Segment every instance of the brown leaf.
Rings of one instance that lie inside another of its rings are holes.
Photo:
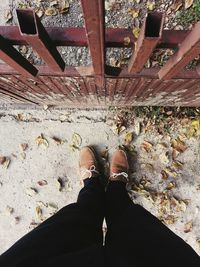
[[[144,141],[141,145],[144,150],[148,153],[150,152],[153,146],[150,142]]]
[[[39,192],[34,188],[28,188],[27,187],[26,192],[27,195],[32,197],[33,196],[37,194]]]
[[[191,7],[194,1],[195,0],[185,0],[185,9],[187,9]]]
[[[28,147],[28,144],[26,143],[22,143],[24,144],[20,144],[20,147],[22,151],[26,151]]]
[[[191,232],[193,227],[193,224],[191,220],[190,222],[186,223],[184,227],[184,232],[187,233]]]
[[[170,10],[175,12],[179,10],[182,5],[183,5],[182,0],[175,0],[170,8]]]
[[[179,139],[181,138],[176,138],[178,139],[173,140],[171,145],[173,145],[171,146],[179,152],[182,153],[187,149],[187,147],[183,141],[181,140]]]
[[[167,186],[166,190],[167,189],[168,190],[172,190],[170,189],[176,188],[176,183],[174,182],[170,182]]]
[[[6,158],[6,159],[2,165],[3,165],[3,168],[8,169],[9,166],[11,161],[9,158]]]
[[[58,145],[61,145],[65,142],[59,138],[54,136],[53,138],[52,136],[53,141]]]
[[[163,170],[161,171],[162,179],[167,180],[169,176],[166,172],[167,171]]]
[[[6,157],[4,156],[0,156],[0,165],[3,165],[5,163],[6,159]]]

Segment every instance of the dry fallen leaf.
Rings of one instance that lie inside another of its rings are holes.
[[[53,138],[52,136],[53,141],[58,145],[60,145],[64,144],[64,141],[59,138],[54,136]]]
[[[18,216],[14,217],[12,224],[13,222],[13,225],[19,224],[20,220],[20,218],[21,217]]]
[[[133,140],[134,136],[133,132],[130,132],[126,133],[124,140],[125,145],[129,145]]]
[[[59,3],[59,13],[62,14],[66,14],[69,10],[70,5],[68,0],[61,0]]]
[[[192,221],[189,222],[184,225],[184,232],[187,233],[191,232],[193,227],[193,225]]]
[[[41,135],[37,137],[35,141],[37,142],[35,143],[39,146],[42,146],[46,148],[49,146],[48,142],[44,137],[42,133]]]
[[[48,204],[47,202],[47,207],[55,210],[58,210],[58,206],[54,203],[53,202],[49,202]]]
[[[132,30],[132,32],[136,39],[139,37],[140,32],[140,28],[136,27]],[[136,43],[135,45],[135,51],[136,49]]]
[[[11,10],[6,10],[4,14],[5,20],[6,18],[6,23],[13,19],[13,15]]]
[[[44,11],[42,9],[38,9],[35,11],[38,17],[40,18],[44,15]]]
[[[174,169],[181,170],[183,169],[183,163],[182,163],[179,161],[174,161],[172,164],[172,166]]]
[[[148,1],[147,4],[147,9],[151,11],[153,11],[155,9],[156,5],[157,4],[153,1]]]
[[[144,150],[148,153],[150,152],[153,146],[150,142],[144,141],[141,145]]]
[[[39,220],[42,220],[42,210],[38,205],[36,208],[36,214]]]
[[[6,159],[6,157],[4,156],[0,156],[0,165],[3,165],[5,163]]]
[[[63,191],[62,190],[64,187],[64,183],[62,179],[63,178],[59,178],[56,180],[56,184],[57,186],[59,191]]]
[[[8,169],[9,166],[11,161],[9,158],[6,158],[6,159],[2,165],[3,165],[3,168]]]
[[[130,15],[134,18],[137,18],[139,15],[140,10],[134,9],[130,9],[129,7],[128,14]]]
[[[170,189],[176,188],[176,183],[174,182],[170,182],[167,186],[166,190],[167,189],[168,190],[172,190]]]
[[[78,149],[79,149],[82,143],[82,139],[80,135],[76,133],[75,132],[72,136],[72,138],[71,142],[70,147],[73,152]]]
[[[108,160],[109,152],[108,154],[108,149],[106,149],[101,152],[101,156],[106,162]]]
[[[22,151],[26,151],[28,147],[28,144],[27,143],[24,143],[20,144],[20,147]]]
[[[56,0],[50,2],[50,7],[52,7],[58,5],[58,1]]]
[[[166,172],[167,171],[163,170],[161,172],[162,178],[163,180],[167,180],[169,176]]]
[[[187,9],[191,7],[194,1],[195,0],[185,0],[185,9]]]
[[[7,215],[11,215],[14,211],[14,208],[10,207],[11,206],[6,206],[5,212]]]
[[[57,15],[57,12],[55,8],[51,7],[47,8],[45,11],[45,15],[49,16],[53,16]]]
[[[173,140],[171,146],[176,150],[181,153],[183,153],[187,148],[186,144],[185,146],[185,142],[183,142],[178,136],[178,138]]]
[[[27,187],[26,192],[27,195],[32,197],[38,193],[38,191],[34,188],[28,188]]]
[[[171,14],[172,11],[175,12],[179,10],[182,5],[183,5],[182,0],[175,0],[170,8],[169,9]]]
[[[129,45],[131,40],[130,41],[130,37],[124,37],[124,45],[127,46]]]
[[[177,173],[174,169],[173,171],[170,167],[166,167],[168,168],[165,168],[165,172],[169,175],[168,176],[175,178],[176,178],[178,174]]]

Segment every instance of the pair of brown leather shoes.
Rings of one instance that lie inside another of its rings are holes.
[[[95,153],[94,149],[92,147],[86,146],[81,149],[80,154],[79,166],[80,170],[81,179],[84,180],[88,178],[95,177],[99,176],[100,173],[99,166]],[[110,168],[110,175],[109,180],[112,181],[121,181],[125,183],[129,182],[128,181],[128,176],[129,166],[127,156],[124,150],[120,149],[117,149],[113,155]]]

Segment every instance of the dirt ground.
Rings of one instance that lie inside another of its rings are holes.
[[[139,203],[155,215],[173,231],[180,236],[187,242],[200,254],[200,163],[200,148],[199,137],[200,131],[199,120],[192,115],[191,119],[177,117],[172,118],[168,109],[167,113],[171,122],[166,118],[158,123],[156,121],[156,110],[150,112],[155,114],[151,119],[141,113],[141,108],[136,111],[130,110],[120,111],[114,108],[109,110],[37,110],[15,109],[11,110],[4,107],[0,112],[0,136],[1,140],[0,149],[1,162],[0,173],[0,252],[4,251],[19,238],[64,206],[75,201],[81,185],[77,172],[79,148],[85,145],[94,145],[101,156],[106,171],[109,166],[109,161],[115,148],[122,144],[126,146],[131,156],[131,181],[128,187],[131,197],[135,203]],[[157,117],[161,118],[162,112]],[[169,129],[165,126],[170,125]]]

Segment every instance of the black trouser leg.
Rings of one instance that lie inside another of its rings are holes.
[[[0,257],[0,267],[27,267],[31,266],[44,267],[56,266],[57,263],[64,264],[63,266],[90,266],[92,263],[96,253],[100,254],[102,243],[102,223],[104,215],[104,204],[105,192],[103,187],[100,183],[98,178],[93,178],[85,180],[85,187],[80,192],[78,198],[77,203],[68,205],[59,211],[58,213],[47,220],[17,242],[7,251]],[[88,259],[86,256],[88,251]],[[84,258],[80,256],[84,254]]]
[[[107,205],[106,218],[108,230],[106,237],[106,258],[107,266],[124,267],[128,266],[135,267],[161,267],[190,266],[195,267],[200,266],[200,257],[194,252],[192,248],[188,245],[180,238],[173,233],[156,218],[143,208],[141,206],[133,204],[127,193],[125,186],[122,182],[110,182],[106,194],[106,203]]]

